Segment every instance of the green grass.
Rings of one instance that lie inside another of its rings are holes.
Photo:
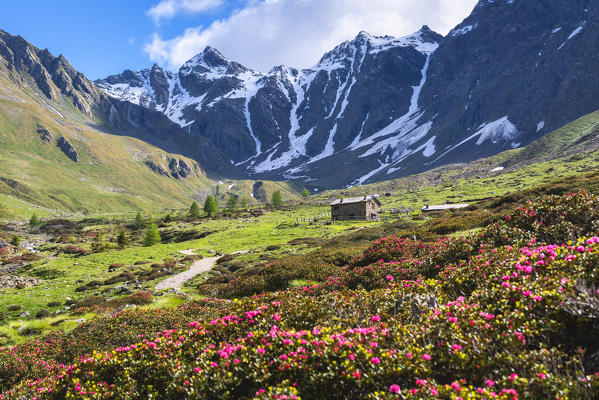
[[[76,287],[93,280],[105,280],[123,271],[108,272],[108,266],[115,263],[123,263],[131,266],[137,261],[149,261],[153,263],[159,263],[168,258],[182,258],[181,250],[193,249],[198,254],[208,256],[215,252],[228,254],[239,251],[250,251],[240,256],[240,260],[250,263],[258,261],[262,254],[277,255],[308,250],[304,247],[289,245],[289,240],[306,237],[317,237],[322,238],[333,237],[350,229],[379,224],[365,221],[359,222],[327,225],[323,224],[295,224],[297,218],[314,212],[322,214],[328,207],[303,205],[292,211],[274,211],[255,218],[201,220],[194,224],[175,222],[167,228],[186,229],[217,232],[203,238],[179,243],[161,244],[150,247],[130,247],[81,257],[61,256],[54,258],[51,253],[45,254],[46,259],[34,262],[22,273],[42,279],[40,285],[22,289],[4,289],[0,296],[0,309],[13,320],[26,310],[33,315],[42,308],[52,312],[61,307],[47,307],[48,302],[55,301],[63,303],[67,299],[81,299],[95,294],[102,296],[101,289],[120,285],[118,284],[103,286],[99,289],[82,292],[75,292]],[[152,290],[159,280],[143,282],[143,289]],[[8,307],[13,304],[19,304],[22,308],[17,312],[9,312]],[[275,251],[267,251],[266,246],[277,245],[281,248]],[[159,301],[168,303],[175,300],[160,297]],[[194,288],[190,288],[184,292],[192,293]]]
[[[31,320],[27,321],[23,320],[14,320],[6,323],[0,327],[0,345],[10,344],[11,345],[21,343],[29,339],[33,336],[39,336],[54,331],[60,331],[66,333],[70,332],[84,320],[90,320],[96,315],[92,313],[88,313],[83,315],[73,316],[62,315],[58,316]]]

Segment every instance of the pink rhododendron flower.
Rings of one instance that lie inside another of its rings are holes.
[[[399,385],[395,384],[394,384],[389,387],[389,392],[399,394],[401,390]]]

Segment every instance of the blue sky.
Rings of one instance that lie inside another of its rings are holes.
[[[322,54],[344,40],[352,39],[361,29],[377,35],[402,36],[416,31],[425,23],[444,35],[470,13],[477,0],[153,0],[32,0],[3,2],[0,17],[0,28],[14,35],[20,35],[37,47],[49,49],[54,55],[63,54],[74,67],[93,80],[128,69],[137,70],[151,66],[153,61],[173,71],[207,45],[215,46],[226,56],[253,68],[264,71],[273,66],[283,64],[298,67],[308,67],[315,63]]]

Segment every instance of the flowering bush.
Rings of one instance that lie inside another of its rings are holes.
[[[581,192],[568,196],[547,198],[521,208],[501,222],[485,228],[477,235],[425,243],[392,236],[378,241],[322,283],[230,300],[209,299],[187,304],[176,310],[134,310],[97,318],[67,334],[0,350],[1,399],[35,398],[40,399],[348,399],[599,399],[599,361],[592,356],[599,352],[599,310],[593,309],[599,302],[599,238],[596,231],[596,197]],[[595,220],[581,219],[577,210]]]

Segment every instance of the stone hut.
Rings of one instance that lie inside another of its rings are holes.
[[[351,198],[346,198],[338,199],[330,203],[331,209],[331,217],[333,221],[338,220],[375,220],[379,219],[380,213],[381,203],[376,196],[366,196]]]

